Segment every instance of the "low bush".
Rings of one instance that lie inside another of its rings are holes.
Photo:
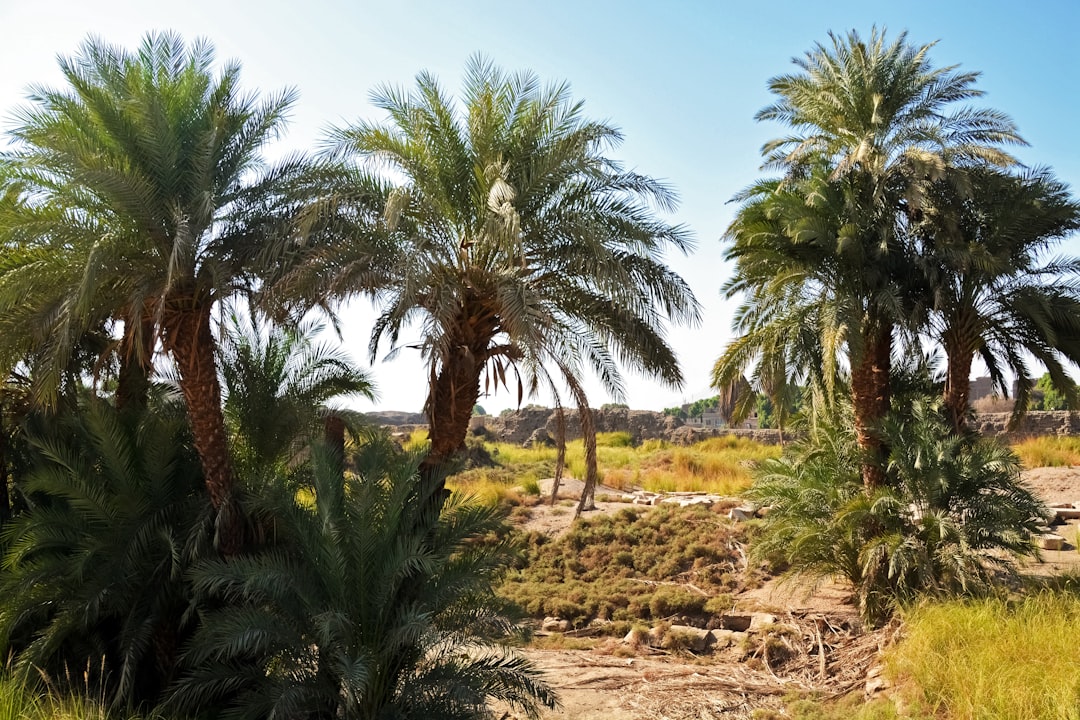
[[[557,616],[581,625],[595,618],[623,621],[650,620],[679,615],[704,617],[729,606],[731,593],[743,587],[745,575],[738,547],[744,530],[702,505],[683,508],[672,505],[646,511],[629,507],[614,514],[578,521],[569,532],[554,541],[537,532],[526,536],[526,556],[515,571],[508,574],[497,592],[534,617]]]
[[[860,460],[851,425],[818,428],[780,459],[763,463],[751,494],[760,504],[772,506],[754,549],[755,555],[789,564],[792,572],[819,577],[842,576],[854,585],[861,614],[871,623],[880,623],[897,608],[927,595],[986,594],[1000,587],[1001,577],[1016,572],[1010,557],[1032,552],[1031,535],[1045,522],[1045,508],[1020,482],[1018,458],[1007,448],[991,440],[953,435],[936,402],[916,401],[905,415],[894,415],[885,423],[884,432],[890,451],[885,485],[867,492],[860,479]]]

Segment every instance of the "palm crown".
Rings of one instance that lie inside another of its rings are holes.
[[[389,125],[361,123],[334,131],[331,141],[335,152],[364,161],[351,189],[364,188],[362,212],[381,212],[379,252],[349,237],[346,249],[332,243],[313,251],[307,269],[327,289],[372,295],[382,310],[370,339],[373,356],[384,338],[396,347],[403,330],[415,321],[420,327],[419,347],[432,371],[427,410],[431,423],[432,457],[441,463],[460,448],[485,371],[491,388],[517,376],[519,395],[555,385],[560,375],[575,381],[589,365],[614,395],[622,394],[621,362],[676,386],[683,380],[674,354],[664,338],[663,320],[695,321],[699,306],[684,281],[662,263],[661,254],[668,246],[686,252],[692,245],[686,229],[657,220],[652,209],[670,210],[676,199],[659,181],[626,170],[602,154],[622,139],[616,128],[584,119],[565,85],[542,87],[533,74],[506,75],[478,57],[467,68],[460,112],[429,74],[422,72],[412,93],[388,87],[375,91],[374,102],[391,116]]]

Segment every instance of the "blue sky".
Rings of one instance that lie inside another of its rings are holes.
[[[589,117],[611,121],[622,129],[627,140],[612,155],[639,171],[666,180],[679,192],[683,203],[672,219],[691,227],[699,248],[690,258],[670,257],[670,263],[689,283],[706,309],[701,327],[671,329],[670,339],[679,354],[688,383],[680,392],[628,374],[628,402],[635,408],[657,409],[707,394],[709,368],[730,337],[731,303],[721,299],[719,289],[730,274],[719,240],[735,208],[726,201],[759,176],[760,146],[783,129],[753,121],[755,112],[770,102],[766,80],[791,68],[790,60],[827,39],[827,33],[886,26],[891,36],[907,29],[911,43],[939,42],[931,54],[934,63],[982,72],[978,86],[987,93],[981,104],[1010,113],[1031,145],[1016,152],[1026,164],[1051,166],[1076,192],[1080,187],[1080,158],[1075,139],[1080,132],[1080,3],[1066,2],[891,2],[605,2],[425,1],[371,2],[200,0],[172,3],[107,0],[8,0],[0,4],[0,109],[6,120],[32,84],[58,85],[56,54],[71,54],[89,33],[131,47],[148,30],[173,29],[188,38],[207,37],[216,45],[219,57],[241,60],[245,87],[266,92],[292,85],[301,95],[280,150],[312,148],[327,125],[380,116],[367,102],[370,89],[384,83],[409,86],[418,69],[431,70],[453,91],[469,56],[479,51],[507,70],[532,69],[547,81],[568,80]],[[392,364],[377,362],[372,369],[384,408],[419,411],[425,395],[425,371],[406,350]],[[356,360],[364,361],[372,313],[360,304],[347,312],[346,343]],[[506,393],[480,401],[490,412],[513,405],[517,397]],[[595,406],[609,400],[594,382],[589,395]],[[1074,238],[1061,249],[1080,254],[1080,239]]]

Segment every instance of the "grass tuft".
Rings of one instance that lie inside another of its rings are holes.
[[[931,716],[958,720],[1080,720],[1080,643],[1076,643],[1076,631],[1080,624],[1080,595],[1064,592],[1045,592],[1016,601],[990,600],[929,605],[913,612],[907,619],[904,639],[889,656],[889,667],[902,689]]]
[[[1080,437],[1066,436],[1041,436],[1024,440],[1013,445],[1013,449],[1020,458],[1024,467],[1029,469],[1043,467],[1066,467],[1080,465]]]

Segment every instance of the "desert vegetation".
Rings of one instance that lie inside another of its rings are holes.
[[[723,436],[684,446],[597,430],[583,379],[591,373],[620,404],[627,370],[677,389],[686,379],[666,334],[671,325],[705,322],[693,291],[663,258],[694,249],[691,230],[667,217],[678,208],[674,189],[618,162],[619,128],[588,118],[568,87],[471,58],[457,99],[424,71],[410,89],[383,85],[372,93],[383,120],[358,119],[329,130],[319,151],[267,159],[297,96],[245,91],[238,63],[217,64],[211,44],[160,32],[131,50],[93,39],[61,62],[62,88],[39,87],[16,113],[0,169],[0,718],[427,718],[538,717],[560,703],[527,644],[537,624],[551,620],[559,636],[604,637],[608,656],[659,653],[705,663],[712,629],[727,630],[726,647],[781,717],[1073,717],[1080,700],[1075,651],[1062,641],[1077,621],[1076,578],[1031,579],[1023,573],[1051,516],[1021,477],[1022,467],[1080,464],[1078,441],[1035,437],[1010,448],[969,426],[971,363],[981,361],[1017,416],[1033,407],[1079,407],[1072,371],[1080,360],[1080,261],[1051,251],[1080,226],[1080,206],[1049,168],[1023,168],[1009,151],[1025,142],[1006,113],[977,106],[976,74],[933,65],[930,46],[876,30],[832,35],[767,84],[774,99],[757,117],[784,127],[761,151],[769,177],[749,184],[723,240],[734,271],[723,292],[741,299],[732,340],[712,372],[716,396],[690,405],[691,418],[716,407],[732,422],[753,408],[796,439],[781,448]],[[417,349],[425,364],[427,430],[397,440],[349,408],[350,398],[376,396],[378,381],[322,333],[358,297],[377,307],[368,356]],[[468,432],[483,392],[552,398],[561,429],[550,445],[515,446]],[[741,598],[778,575],[842,583],[853,617],[733,615]],[[817,696],[833,680],[842,694],[858,687],[881,642],[895,693],[866,705]],[[623,504],[551,534],[529,528],[531,512],[587,512],[600,500]],[[576,502],[544,484],[565,475],[584,481]],[[696,493],[702,504],[659,504],[668,492]],[[566,443],[565,413],[577,412],[582,439]],[[770,681],[806,690],[781,702]],[[1052,664],[1066,671],[1033,678],[1024,669]],[[639,506],[623,495],[636,489],[658,494]]]

